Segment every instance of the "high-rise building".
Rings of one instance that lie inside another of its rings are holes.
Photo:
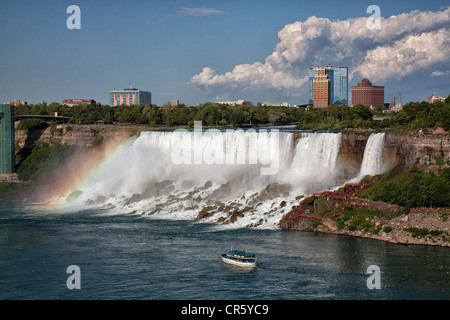
[[[329,82],[329,104],[348,104],[348,67],[334,67],[330,65],[324,68],[319,68],[317,67],[309,69],[309,104],[314,106],[314,80],[319,70],[325,70],[325,74],[328,76]]]
[[[317,73],[314,78],[313,83],[313,107],[324,108],[328,107],[330,103],[330,80],[326,72],[325,68],[318,68]]]
[[[127,89],[110,91],[110,105],[115,106],[124,105],[129,106],[141,104],[146,105],[151,105],[151,92],[146,91],[142,91],[138,89],[132,88]]]
[[[10,174],[14,173],[15,169],[15,138],[14,115],[14,106],[10,104],[0,104],[0,174]]]
[[[379,105],[384,106],[384,86],[373,86],[371,82],[365,78],[358,82],[356,86],[352,86],[352,105],[357,105],[359,104],[374,107]]]

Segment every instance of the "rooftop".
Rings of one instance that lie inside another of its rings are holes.
[[[126,89],[118,90],[113,90],[110,92],[123,91],[137,91],[140,89],[132,88],[124,88]]]

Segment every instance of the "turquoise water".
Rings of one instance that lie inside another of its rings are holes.
[[[227,229],[222,226],[186,221],[156,220],[148,217],[129,215],[112,215],[103,210],[89,210],[63,213],[40,206],[0,203],[0,299],[93,299],[213,300],[382,299],[450,299],[450,249],[438,247],[396,245],[373,240],[323,234],[247,228]],[[248,270],[223,264],[219,256],[231,246],[256,252],[259,264],[256,269]],[[368,289],[366,282],[369,276],[366,271],[371,264],[380,267],[381,289]],[[71,275],[65,271],[73,264],[80,268],[80,289],[68,289],[66,282]]]

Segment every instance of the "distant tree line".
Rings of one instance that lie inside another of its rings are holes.
[[[379,106],[372,110],[369,106],[358,105],[351,107],[347,105],[331,105],[327,108],[320,109],[318,108],[305,112],[304,116],[298,120],[300,124],[296,127],[300,129],[323,130],[339,130],[357,128],[367,129],[369,128],[386,131],[401,131],[403,132],[421,129],[435,128],[441,125],[446,131],[450,130],[450,95],[444,102],[436,101],[430,105],[427,101],[417,102],[412,102],[405,104],[400,112],[393,112],[385,113],[384,107]],[[379,116],[380,119],[374,119],[374,116]]]
[[[397,113],[383,113],[384,107],[380,106],[372,109],[367,106],[359,105],[352,107],[345,105],[331,105],[326,108],[310,108],[274,107],[258,105],[254,106],[230,106],[225,104],[207,103],[194,107],[188,107],[183,104],[175,106],[166,105],[161,107],[154,105],[144,105],[112,107],[108,105],[86,104],[71,107],[57,103],[45,103],[17,106],[14,112],[18,115],[27,115],[31,114],[44,115],[53,115],[57,111],[59,116],[71,117],[70,122],[76,124],[94,124],[100,122],[106,124],[129,124],[159,126],[182,126],[193,127],[194,121],[202,121],[204,126],[247,126],[280,124],[281,125],[296,124],[298,129],[311,130],[339,130],[355,128],[371,128],[381,130],[388,130],[407,131],[422,128],[434,128],[441,125],[445,130],[450,130],[450,95],[444,102],[437,101],[431,104],[425,101],[421,102],[411,102],[404,105],[403,110]],[[381,120],[374,120],[374,115],[383,115],[388,116]]]
[[[233,106],[215,103],[207,103],[194,107],[188,107],[183,104],[175,106],[165,105],[161,107],[154,105],[121,106],[113,107],[107,105],[89,104],[82,104],[71,107],[57,103],[48,104],[44,102],[36,105],[21,105],[16,107],[15,111],[16,115],[27,115],[31,114],[42,115],[53,115],[57,111],[59,116],[71,117],[70,122],[76,124],[94,124],[100,122],[107,124],[115,123],[160,126],[193,126],[194,121],[201,121],[206,126],[235,126],[275,124],[285,124],[296,123],[304,114],[306,110],[299,108],[256,106]]]

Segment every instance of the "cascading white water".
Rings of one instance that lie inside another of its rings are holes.
[[[347,181],[349,183],[358,183],[366,176],[372,176],[380,174],[384,172],[387,168],[385,164],[383,155],[384,149],[385,133],[372,133],[369,137],[365,147],[363,158],[359,173],[357,176]]]
[[[338,173],[338,168],[341,140],[341,133],[303,133],[298,142],[294,159],[287,174],[294,179],[293,183],[300,187],[302,194],[307,194],[335,187]]]
[[[339,157],[341,138],[341,133],[301,133],[298,140],[294,141],[294,133],[272,130],[246,130],[212,131],[200,132],[181,130],[170,132],[142,132],[140,136],[132,142],[122,146],[110,160],[90,179],[89,183],[80,190],[81,194],[73,203],[78,204],[95,204],[119,211],[172,219],[197,219],[201,215],[202,221],[227,223],[235,227],[254,226],[268,227],[272,228],[277,226],[283,214],[287,213],[293,205],[298,205],[298,196],[338,187]]]
[[[367,175],[372,175],[370,176],[381,174],[385,170],[384,163],[383,153],[384,149],[385,133],[372,133],[367,141],[365,149],[362,163],[359,175],[360,179],[361,178]]]

